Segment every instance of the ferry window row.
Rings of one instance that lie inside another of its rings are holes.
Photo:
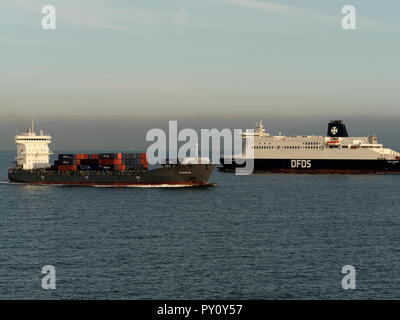
[[[273,146],[256,146],[253,148],[258,149],[275,149],[275,147]]]
[[[319,146],[256,146],[253,148],[258,149],[293,149],[319,149]]]
[[[50,141],[50,140],[45,138],[41,139],[29,138],[24,138],[20,139],[15,139],[18,141]]]

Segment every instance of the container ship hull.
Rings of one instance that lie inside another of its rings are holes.
[[[197,158],[168,159],[158,168],[150,169],[146,153],[141,152],[93,153],[79,153],[59,154],[54,163],[50,165],[50,157],[52,153],[48,146],[51,142],[51,137],[42,130],[37,134],[32,119],[32,126],[24,133],[20,133],[15,136],[17,146],[16,165],[8,170],[8,177],[11,182],[16,183],[46,185],[96,186],[113,186],[117,187],[130,186],[146,187],[183,186],[207,186],[209,178],[215,166],[208,162],[201,161]]]
[[[43,185],[59,185],[82,186],[107,186],[122,187],[126,186],[149,187],[161,187],[165,186],[176,187],[184,187],[207,186],[209,178],[214,168],[213,164],[176,164],[150,170],[116,171],[60,171],[47,169],[25,170],[18,168],[10,168],[8,172],[8,177],[11,182],[19,183]]]
[[[400,174],[400,160],[377,160],[329,159],[313,159],[309,160],[305,159],[254,159],[254,172],[287,173],[321,173],[344,174]],[[237,164],[233,159],[232,163],[227,163],[225,159],[221,157],[222,171],[233,171],[245,165],[242,164]],[[238,161],[238,163],[242,163],[242,161]]]

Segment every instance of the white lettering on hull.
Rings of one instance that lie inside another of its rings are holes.
[[[312,166],[311,160],[302,160],[296,159],[298,160],[291,160],[291,168],[303,168],[303,169],[307,168],[311,168]]]

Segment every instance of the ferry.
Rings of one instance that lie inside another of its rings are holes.
[[[267,132],[262,121],[257,122],[255,130],[242,132],[243,146],[242,154],[220,158],[222,171],[234,171],[238,168],[245,167],[248,160],[253,161],[254,172],[288,173],[327,173],[350,174],[400,174],[400,153],[379,143],[377,135],[371,135],[363,137],[353,137],[349,136],[344,120],[333,120],[329,122],[326,136],[320,135],[273,135]]]

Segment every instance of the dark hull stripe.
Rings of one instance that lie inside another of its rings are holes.
[[[158,187],[203,186],[208,184],[208,180],[215,166],[216,165],[188,164],[181,164],[174,166],[167,166],[146,171],[128,172],[85,172],[81,171],[71,172],[64,172],[48,170],[26,170],[10,168],[8,173],[8,177],[10,181],[18,183],[42,185],[60,185],[93,186],[117,186]]]
[[[290,173],[324,173],[347,174],[400,174],[400,160],[340,160],[318,159],[254,159],[254,172]],[[243,165],[238,165],[234,162],[230,164],[228,163],[224,163],[224,159],[220,159],[223,166],[223,170],[229,171],[233,171],[237,168],[243,167]]]
[[[285,173],[308,174],[360,174],[400,174],[400,171],[391,171],[367,170],[357,170],[335,169],[282,169],[263,169],[261,170],[254,170],[254,172],[262,172],[281,173]]]
[[[180,182],[174,183],[170,182],[166,183],[128,183],[114,182],[110,183],[104,182],[95,182],[91,183],[87,182],[45,182],[11,182],[17,184],[51,185],[55,185],[86,186],[111,186],[116,187],[121,186],[119,187],[134,186],[184,186],[186,187],[205,186],[209,184],[205,183],[196,183]]]

